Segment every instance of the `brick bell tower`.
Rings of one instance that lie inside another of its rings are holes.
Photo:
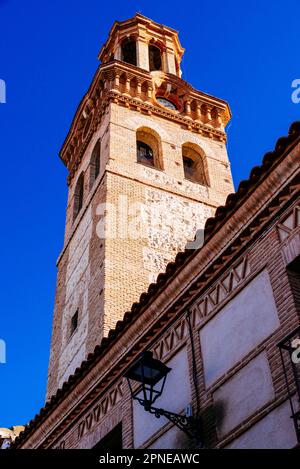
[[[47,399],[51,396],[75,370],[108,332],[155,279],[165,267],[195,234],[196,229],[204,227],[205,220],[214,214],[215,208],[223,203],[233,188],[231,173],[225,144],[226,138],[224,128],[230,117],[230,110],[226,102],[196,90],[181,78],[180,63],[184,52],[175,30],[157,23],[137,13],[134,18],[120,22],[115,22],[99,55],[100,65],[88,91],[79,105],[60,155],[69,172],[68,179],[69,189],[64,246],[58,261],[58,274],[48,381]]]

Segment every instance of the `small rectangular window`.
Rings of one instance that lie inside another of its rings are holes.
[[[73,315],[71,319],[71,323],[70,336],[74,335],[73,334],[76,330],[78,326],[78,310],[77,310],[74,315]]]

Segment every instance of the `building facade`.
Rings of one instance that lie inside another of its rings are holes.
[[[183,52],[176,31],[156,23],[138,14],[132,19],[114,24],[108,38],[99,55],[101,64],[86,95],[81,102],[61,151],[61,158],[69,170],[68,182],[69,188],[64,247],[58,261],[58,271],[47,397],[51,397],[117,322],[157,276],[194,235],[196,229],[203,229],[205,222],[233,189],[231,173],[225,144],[226,138],[224,127],[231,115],[227,103],[194,89],[180,78],[180,63]]]
[[[100,54],[102,63],[88,93],[79,107],[61,154],[69,169],[69,199],[64,250],[60,258],[47,401],[45,406],[15,442],[14,448],[90,448],[107,449],[134,448],[187,448],[201,446],[165,418],[157,419],[132,398],[124,375],[144,350],[152,351],[156,358],[171,368],[157,406],[181,415],[189,408],[201,421],[201,445],[208,448],[294,448],[300,442],[298,358],[291,362],[291,351],[299,338],[300,276],[300,123],[293,123],[287,136],[278,140],[274,150],[265,155],[261,165],[252,169],[248,180],[241,182],[236,192],[227,195],[232,184],[225,146],[224,126],[230,115],[226,103],[194,90],[180,78],[181,47],[174,31],[138,15],[134,19],[115,24]],[[116,239],[104,236],[103,243],[95,234],[99,220],[95,216],[100,201],[112,203],[105,210],[112,212],[123,194],[135,202],[143,201],[143,210],[147,212],[153,201],[164,199],[165,216],[155,234],[146,229],[146,239]],[[175,255],[176,251],[196,234],[195,242]],[[179,215],[174,227],[168,217],[173,210]],[[200,242],[195,229],[204,227]],[[80,129],[86,137],[86,143],[79,139]],[[104,277],[99,276],[102,261],[104,266]],[[92,157],[101,154],[99,165]],[[164,272],[154,278],[167,262]],[[184,204],[187,210],[180,211],[179,204]],[[127,270],[126,262],[135,268]],[[181,228],[189,223],[187,231]]]

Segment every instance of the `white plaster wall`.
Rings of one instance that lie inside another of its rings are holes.
[[[176,427],[172,427],[171,429],[166,432],[159,438],[149,446],[149,449],[189,449],[191,442],[189,438],[186,434]]]
[[[216,408],[217,428],[219,436],[222,437],[240,423],[275,397],[270,369],[266,353],[265,351],[252,360],[243,368],[216,391],[213,395],[215,408]]]
[[[188,362],[186,348],[182,348],[167,364],[172,369],[167,378],[163,395],[156,401],[154,405],[176,413],[180,412],[191,402],[191,393],[188,366]],[[137,401],[133,401],[133,413],[134,435],[134,447],[137,448],[140,446],[154,434],[164,425],[168,422],[164,417],[158,419],[154,416],[144,411],[143,408]]]
[[[291,412],[289,402],[287,401],[279,407],[274,410],[264,418],[225,448],[232,449],[289,449],[294,447],[297,443],[297,441],[292,419],[290,418]]]
[[[263,271],[256,277],[223,308],[213,319],[202,328],[200,332],[200,338],[204,368],[205,382],[207,387],[211,385],[251,351],[255,347],[269,336],[280,325],[269,277],[267,271]]]

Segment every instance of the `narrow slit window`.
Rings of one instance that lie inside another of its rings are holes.
[[[74,205],[73,216],[73,220],[74,222],[81,209],[83,205],[84,187],[84,177],[83,172],[79,177],[76,186],[74,196]]]
[[[70,337],[72,336],[77,329],[78,325],[78,310],[77,310],[72,317],[71,320]]]
[[[95,181],[100,173],[100,161],[101,149],[101,145],[100,138],[96,143],[93,149],[90,162],[90,190],[93,186]]]

